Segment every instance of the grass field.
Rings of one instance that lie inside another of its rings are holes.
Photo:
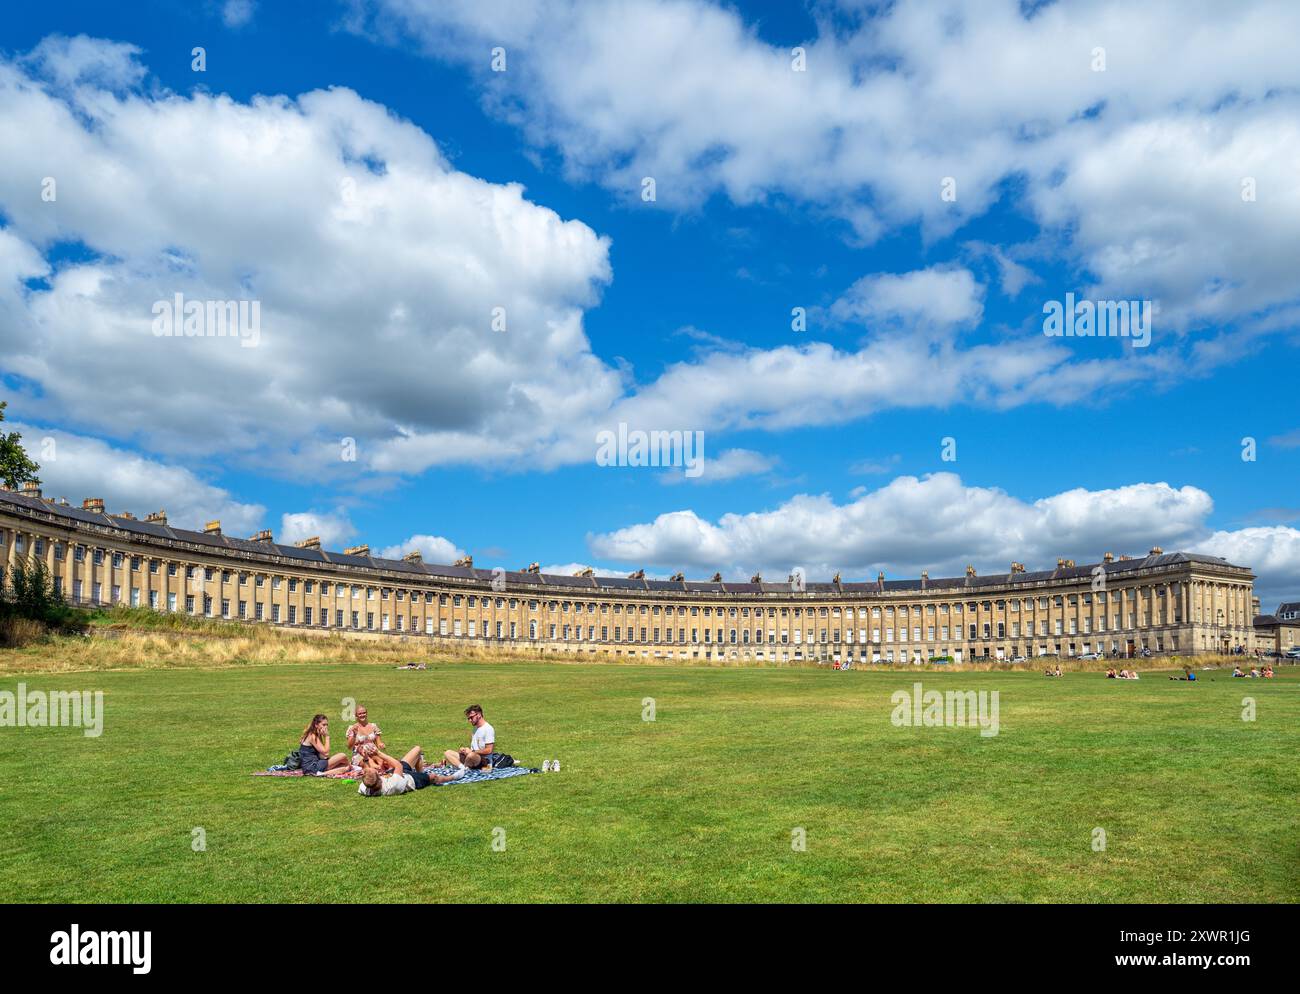
[[[335,901],[374,904],[405,901],[1186,902],[1296,901],[1300,896],[1300,675],[1288,670],[1273,682],[1232,680],[1220,671],[1191,686],[1152,672],[1134,684],[1076,672],[1054,681],[1032,673],[922,673],[465,663],[409,672],[356,664],[21,674],[10,659],[0,689],[104,691],[103,736],[90,739],[74,728],[0,728],[0,886],[9,902]],[[329,713],[337,749],[346,725],[339,714],[344,697],[366,703],[393,753],[418,743],[431,753],[468,740],[462,707],[482,702],[504,749],[529,765],[560,758],[563,772],[367,800],[339,781],[251,778],[250,771],[282,759],[313,712]],[[894,727],[890,696],[919,678],[927,689],[999,690],[1000,734],[985,738],[974,728]],[[1257,720],[1242,721],[1244,696],[1256,699]],[[655,699],[655,721],[642,720],[644,698]],[[196,827],[206,834],[206,852],[191,849]],[[796,828],[806,832],[806,852],[791,847]],[[1106,830],[1106,850],[1093,850],[1095,828]],[[505,829],[505,851],[491,848],[497,828]]]

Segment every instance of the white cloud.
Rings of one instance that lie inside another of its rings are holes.
[[[306,465],[343,473],[365,468],[406,471],[407,445],[417,451],[417,470],[435,460],[537,460],[557,429],[607,406],[622,390],[621,375],[591,354],[581,318],[610,277],[607,239],[526,199],[520,186],[488,183],[454,170],[427,135],[345,88],[239,103],[221,95],[114,94],[86,83],[64,94],[0,59],[0,206],[8,222],[0,255],[0,350],[7,371],[41,384],[23,409],[125,436],[145,437],[155,449],[192,454],[205,438],[224,455],[283,471]],[[243,349],[231,338],[157,338],[152,331],[152,305],[179,292],[194,300],[256,298],[262,310],[260,347]],[[21,286],[40,252],[56,241],[81,241],[93,255],[89,261],[65,264],[33,293]],[[110,413],[95,400],[96,385],[109,381],[130,393]],[[358,464],[340,463],[338,438],[361,441]],[[40,199],[42,178],[52,173],[58,184],[57,207]],[[493,313],[504,315],[506,331],[492,330]]]
[[[652,521],[589,537],[591,552],[608,560],[741,573],[759,569],[777,574],[798,564],[827,577],[837,570],[873,578],[878,568],[894,575],[915,576],[925,568],[932,576],[962,574],[967,563],[1005,572],[1012,558],[1030,567],[1053,565],[1058,557],[1095,561],[1104,552],[1143,554],[1153,545],[1196,552],[1195,543],[1209,534],[1203,523],[1213,507],[1210,495],[1194,487],[1174,488],[1164,483],[1144,483],[1100,491],[1076,489],[1028,502],[997,488],[967,486],[953,473],[936,473],[924,477],[902,476],[843,505],[824,495],[797,495],[770,511],[724,515],[714,523],[687,509],[660,515]]]
[[[189,470],[155,460],[90,437],[5,420],[5,429],[21,433],[24,447],[40,465],[39,475],[45,497],[64,497],[78,507],[84,497],[102,497],[109,513],[128,511],[140,518],[153,511],[166,510],[171,525],[199,531],[208,520],[220,519],[225,532],[239,536],[250,535],[259,528],[267,510],[261,505],[238,502],[227,491],[208,483]]]
[[[965,485],[954,473],[937,473],[922,477],[902,476],[875,490],[857,487],[848,503],[838,503],[826,495],[797,495],[771,510],[742,514],[729,513],[712,522],[689,510],[670,511],[646,522],[587,537],[592,553],[608,561],[686,569],[698,577],[718,570],[731,577],[746,577],[755,570],[781,577],[799,565],[814,579],[842,571],[845,577],[872,579],[881,569],[890,577],[915,578],[924,569],[933,577],[962,576],[968,563],[987,573],[1005,573],[1013,559],[1032,569],[1052,569],[1059,557],[1096,563],[1106,551],[1143,557],[1151,547],[1219,556],[1256,572],[1255,591],[1269,611],[1282,599],[1300,599],[1300,529],[1282,526],[1213,531],[1206,523],[1214,504],[1208,493],[1196,487],[1145,482],[1095,491],[1077,488],[1029,501],[996,488]]]
[[[718,483],[742,477],[765,474],[775,468],[779,462],[777,458],[752,450],[736,448],[723,451],[715,457],[705,457],[700,475],[693,477],[686,476],[684,471],[674,471],[662,474],[660,478],[661,482],[672,485],[686,482],[699,484]]]
[[[282,514],[280,531],[276,536],[277,541],[284,544],[293,544],[311,537],[320,538],[322,547],[340,551],[356,531],[346,513],[340,510],[333,512],[320,512],[312,511]]]
[[[571,176],[599,181],[620,197],[635,198],[642,176],[655,177],[659,205],[691,209],[719,191],[741,205],[787,196],[837,213],[865,240],[917,220],[931,237],[950,232],[1012,190],[1063,243],[1069,257],[1141,298],[1161,298],[1170,323],[1244,315],[1300,297],[1300,282],[1284,263],[1300,249],[1300,203],[1287,169],[1300,150],[1300,66],[1290,41],[1300,33],[1300,6],[1281,0],[1219,5],[1153,0],[1137,9],[1122,0],[1025,5],[1015,0],[989,0],[975,7],[952,0],[924,0],[896,5],[816,4],[816,37],[789,41],[806,49],[806,72],[792,72],[790,48],[766,43],[737,10],[698,0],[520,3],[515,0],[370,0],[372,30],[396,42],[408,37],[436,57],[464,64],[479,82],[486,107],[518,126],[533,145],[558,149]],[[508,50],[509,71],[491,73],[486,53],[497,44]],[[1259,202],[1242,204],[1241,180],[1258,177]],[[1005,286],[1012,297],[1024,273],[1004,265]],[[940,198],[943,178],[956,180],[956,200]],[[1094,71],[1097,49],[1104,49],[1105,71]]]
[[[832,306],[831,312],[837,319],[860,321],[869,327],[899,325],[909,330],[918,328],[940,330],[960,326],[973,326],[979,322],[983,313],[983,290],[968,269],[933,267],[928,269],[898,274],[875,274],[858,279]]]
[[[58,87],[69,88],[81,84],[91,84],[113,90],[125,89],[138,84],[144,75],[144,68],[136,61],[141,50],[133,45],[91,38],[83,34],[74,37],[51,35],[42,40],[24,61],[35,71]]]
[[[414,551],[419,551],[426,562],[448,565],[467,554],[462,549],[446,538],[424,534],[414,534],[401,543],[387,547],[376,553],[379,557],[397,560]]]
[[[1300,529],[1282,526],[1267,527],[1249,527],[1234,531],[1216,531],[1199,546],[1203,551],[1220,556],[1232,562],[1250,566],[1259,578],[1255,585],[1255,594],[1260,597],[1262,613],[1271,613],[1284,600],[1300,600]]]

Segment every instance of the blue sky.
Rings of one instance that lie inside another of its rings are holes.
[[[634,0],[618,4],[212,3],[61,4],[15,12],[0,29],[0,397],[42,463],[46,492],[143,513],[163,506],[183,525],[219,516],[233,529],[445,556],[468,551],[483,565],[782,575],[792,567],[857,576],[1036,566],[1158,546],[1208,551],[1256,568],[1265,603],[1300,593],[1300,418],[1294,401],[1300,200],[1293,173],[1299,74],[1285,49],[1297,15],[1284,5],[1248,4],[1235,13],[1157,3],[1121,18],[1122,5],[904,4],[882,15],[853,4],[730,5]],[[261,299],[264,337],[259,348],[152,335],[150,305],[172,296]],[[1043,304],[1066,296],[1156,303],[1150,347],[1115,338],[1049,339],[1042,333]],[[704,433],[705,474],[595,463],[595,433],[618,424]],[[486,314],[499,299],[509,328],[493,333]],[[338,458],[343,437],[356,439],[357,460]],[[807,331],[791,329],[792,308],[807,309]],[[656,180],[656,201],[640,197],[644,176]]]

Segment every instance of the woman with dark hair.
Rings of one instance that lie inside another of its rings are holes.
[[[344,752],[329,756],[330,742],[328,719],[325,714],[316,714],[308,725],[300,738],[299,756],[303,775],[318,775],[348,765],[348,757]]]

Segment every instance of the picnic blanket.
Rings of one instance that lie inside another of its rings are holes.
[[[276,765],[264,770],[255,771],[250,775],[257,776],[282,777],[301,777],[305,776],[302,770],[290,770],[281,765]],[[355,777],[355,772],[347,767],[323,773],[320,779],[343,779]],[[316,778],[313,774],[312,779]]]
[[[486,772],[471,770],[462,777],[449,783],[440,785],[430,784],[430,786],[452,786],[508,778],[541,772],[536,768],[516,766],[504,768],[494,769]],[[436,767],[426,767],[426,772],[445,776],[452,772],[452,768],[446,765]]]

